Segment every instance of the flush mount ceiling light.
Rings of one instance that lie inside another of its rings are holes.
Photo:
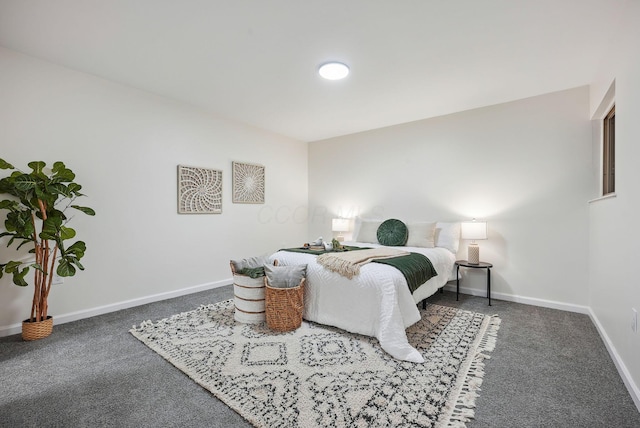
[[[319,71],[320,76],[328,80],[339,80],[345,78],[349,73],[349,67],[343,63],[335,62],[329,62],[320,66]]]

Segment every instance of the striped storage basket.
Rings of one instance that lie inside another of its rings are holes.
[[[233,272],[235,314],[234,319],[239,322],[255,324],[265,322],[265,292],[264,277],[252,278],[249,276],[236,273],[233,263],[230,263],[232,274]]]

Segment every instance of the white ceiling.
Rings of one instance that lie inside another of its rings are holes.
[[[195,105],[222,116],[306,142],[422,119],[584,85],[593,81],[604,53],[629,0],[142,0],[0,0],[0,45],[68,67]],[[351,75],[343,81],[325,81],[317,75],[317,66],[329,60],[339,60],[351,66]]]

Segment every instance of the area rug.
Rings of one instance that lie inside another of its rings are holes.
[[[406,330],[409,341],[424,357],[426,362],[421,364],[396,360],[381,349],[376,339],[305,321],[299,329],[286,333],[274,333],[264,324],[242,324],[234,321],[234,303],[230,300],[208,305],[155,322],[145,321],[129,330],[133,335],[257,427],[371,427],[412,426],[429,427],[464,426],[474,415],[475,402],[484,374],[484,361],[495,346],[500,318],[432,304],[421,310],[423,319]]]

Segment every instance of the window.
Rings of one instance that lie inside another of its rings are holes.
[[[603,192],[603,196],[615,192],[615,105],[614,105],[603,120]]]

